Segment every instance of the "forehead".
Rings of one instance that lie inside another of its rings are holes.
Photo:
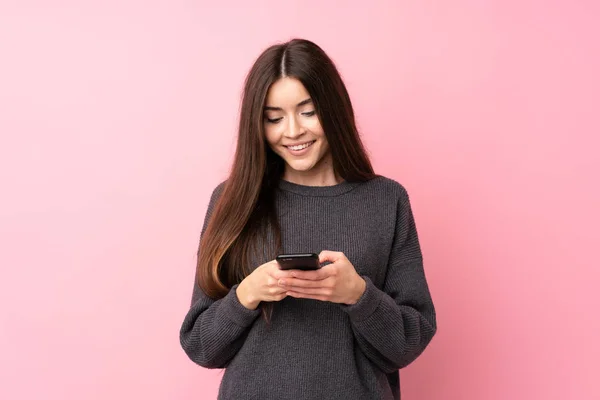
[[[266,106],[285,108],[295,108],[297,104],[311,97],[308,92],[301,82],[295,78],[285,77],[279,79],[271,85],[267,93]]]

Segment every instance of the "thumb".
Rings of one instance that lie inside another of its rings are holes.
[[[338,260],[342,254],[342,253],[327,250],[323,250],[319,255],[319,263],[323,263],[327,261],[332,262],[332,263]]]

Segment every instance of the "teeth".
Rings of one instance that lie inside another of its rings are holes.
[[[295,146],[287,146],[292,150],[297,151],[306,148],[312,144],[314,142],[310,142],[303,145]]]

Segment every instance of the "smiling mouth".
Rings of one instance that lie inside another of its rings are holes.
[[[317,141],[315,140],[314,140],[304,144],[295,146],[283,146],[291,150],[296,151],[302,150],[308,147],[309,147]]]

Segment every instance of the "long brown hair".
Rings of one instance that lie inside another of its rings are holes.
[[[334,172],[348,182],[366,181],[376,176],[357,131],[352,104],[346,88],[333,62],[319,46],[309,40],[295,39],[288,42],[271,46],[258,57],[246,78],[242,100],[236,152],[229,177],[226,181],[201,240],[198,250],[197,274],[199,287],[211,298],[216,299],[224,297],[233,285],[241,282],[251,271],[249,263],[251,251],[263,249],[268,243],[267,237],[271,235],[270,250],[273,260],[281,249],[281,233],[274,205],[275,191],[284,171],[284,160],[272,151],[266,142],[263,126],[265,101],[270,86],[281,77],[292,77],[298,79],[310,94],[331,150]]]

